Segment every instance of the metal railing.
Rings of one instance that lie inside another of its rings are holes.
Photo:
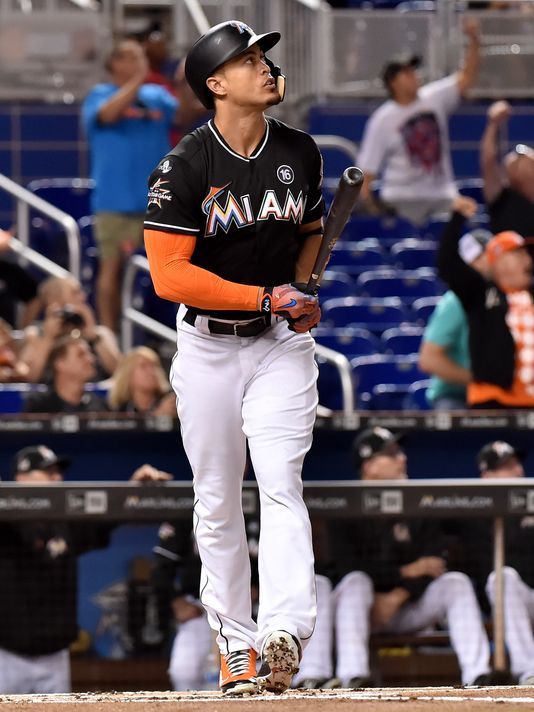
[[[172,343],[176,343],[176,331],[148,316],[134,306],[134,291],[136,275],[140,272],[149,273],[149,264],[147,258],[141,255],[134,255],[129,260],[125,268],[122,291],[121,345],[125,354],[133,347],[134,337],[133,329],[135,325]]]
[[[145,256],[135,255],[130,258],[125,269],[122,292],[121,346],[125,354],[133,347],[135,325],[165,340],[176,343],[176,331],[148,316],[134,306],[134,295],[135,279],[139,272],[149,273],[149,263]],[[354,386],[350,364],[347,358],[342,354],[316,343],[316,352],[318,356],[334,366],[339,374],[343,406],[342,411],[345,416],[351,415],[354,411]],[[332,412],[328,409],[321,406],[321,414],[326,415]]]
[[[0,173],[0,189],[5,191],[16,200],[16,221],[18,240],[14,240],[12,245],[14,250],[21,256],[49,273],[58,276],[66,276],[68,272],[55,263],[36,252],[29,247],[30,228],[30,208],[35,210],[61,225],[65,232],[67,244],[69,273],[79,280],[80,276],[80,234],[78,226],[74,218],[41,198],[4,175]]]
[[[313,137],[318,147],[322,150],[328,150],[340,152],[347,156],[349,160],[348,165],[357,165],[358,146],[352,141],[340,136],[324,134],[326,135],[314,135]],[[336,189],[339,181],[338,177],[324,177],[324,187],[332,191]]]

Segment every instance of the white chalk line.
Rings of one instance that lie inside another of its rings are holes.
[[[486,693],[490,690],[501,693],[507,690],[514,691],[517,696],[520,689],[516,686],[506,687],[478,688],[486,694],[476,695],[467,693],[458,695],[457,688],[453,688],[456,694],[450,694],[448,687],[439,692],[434,688],[415,688],[411,691],[404,688],[396,694],[393,688],[385,688],[370,690],[333,690],[329,691],[311,690],[292,691],[280,695],[268,694],[240,697],[224,697],[218,691],[208,692],[157,692],[151,691],[141,692],[49,694],[17,695],[0,695],[0,706],[5,703],[60,704],[94,704],[108,701],[128,703],[143,702],[168,702],[172,703],[189,702],[213,704],[216,699],[218,704],[232,705],[237,702],[254,704],[293,700],[304,700],[312,705],[314,701],[339,700],[386,702],[453,702],[464,703],[473,702],[523,704],[534,704],[533,687],[522,688],[529,696],[516,697],[499,695],[495,696]]]

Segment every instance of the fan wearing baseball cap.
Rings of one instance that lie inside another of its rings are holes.
[[[464,23],[464,31],[468,40],[464,63],[454,74],[421,86],[417,70],[421,63],[421,58],[410,51],[394,56],[384,65],[381,76],[389,97],[370,117],[366,125],[357,164],[364,170],[365,180],[362,190],[362,201],[369,209],[376,211],[371,191],[373,181],[381,174],[380,199],[389,209],[393,208],[399,215],[415,224],[424,224],[432,213],[449,211],[451,203],[457,194],[449,148],[448,117],[476,81],[479,63],[479,31],[477,21],[471,18]]]
[[[331,611],[318,610],[318,621],[330,614],[335,621],[336,678],[341,686],[355,689],[371,685],[369,661],[369,636],[371,632],[396,633],[415,633],[446,618],[453,647],[458,657],[463,684],[481,684],[487,681],[490,673],[488,640],[481,621],[481,614],[472,584],[465,574],[447,569],[447,544],[439,522],[428,519],[403,518],[401,509],[398,516],[358,518],[354,521],[332,520],[328,534],[334,571],[332,581],[336,585],[329,603]],[[403,437],[381,426],[362,430],[354,440],[351,454],[356,476],[368,482],[391,481],[393,490],[396,481],[407,479],[407,458],[402,446]],[[307,657],[321,641],[316,640],[314,634],[300,664],[307,666]],[[382,510],[382,497],[387,493],[378,490],[371,496],[376,498],[378,516]]]
[[[533,263],[522,236],[512,231],[506,231],[495,235],[486,248],[490,279],[485,277],[463,261],[458,253],[458,244],[465,220],[473,218],[477,206],[465,203],[455,204],[453,217],[442,235],[437,262],[440,276],[458,297],[467,315],[469,326],[469,346],[473,378],[468,387],[468,403],[473,408],[534,408],[534,312]]]
[[[71,690],[69,646],[78,638],[77,609],[77,557],[81,554],[108,546],[114,525],[110,523],[64,522],[30,520],[0,522],[0,609],[2,616],[0,623],[0,694],[67,693]],[[21,496],[32,496],[29,486],[52,487],[60,481],[70,464],[69,459],[56,453],[45,444],[22,448],[13,456],[10,472],[13,479],[25,491]],[[148,465],[144,465],[135,471],[131,478],[135,481],[162,481],[172,477]]]
[[[505,641],[509,656],[511,672],[521,685],[534,685],[534,567],[532,559],[532,552],[534,541],[534,519],[530,513],[523,516],[507,517],[505,521],[505,566],[503,570],[504,584],[504,627]],[[495,601],[495,575],[493,571],[493,522],[483,519],[458,520],[460,539],[463,543],[467,572],[475,582],[476,588],[481,604],[486,608],[488,600],[493,608]],[[488,443],[481,448],[477,455],[476,461],[481,478],[494,480],[501,479],[525,478],[524,462],[528,453],[505,441],[497,440]]]

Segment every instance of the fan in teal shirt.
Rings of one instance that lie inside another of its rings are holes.
[[[445,349],[448,357],[457,364],[467,369],[470,367],[469,344],[468,346],[469,331],[465,312],[459,298],[451,291],[447,291],[440,300],[431,316],[424,333],[423,341],[431,342]],[[457,407],[465,402],[465,387],[458,384],[450,383],[434,375],[431,380],[431,384],[427,391],[427,398],[435,407],[440,399],[452,399],[458,402]]]

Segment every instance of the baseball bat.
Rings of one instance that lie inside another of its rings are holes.
[[[358,167],[352,166],[345,169],[341,177],[324,225],[324,231],[320,246],[312,272],[306,287],[305,293],[312,294],[319,287],[323,272],[329,260],[332,251],[350,217],[364,181],[364,174]]]

